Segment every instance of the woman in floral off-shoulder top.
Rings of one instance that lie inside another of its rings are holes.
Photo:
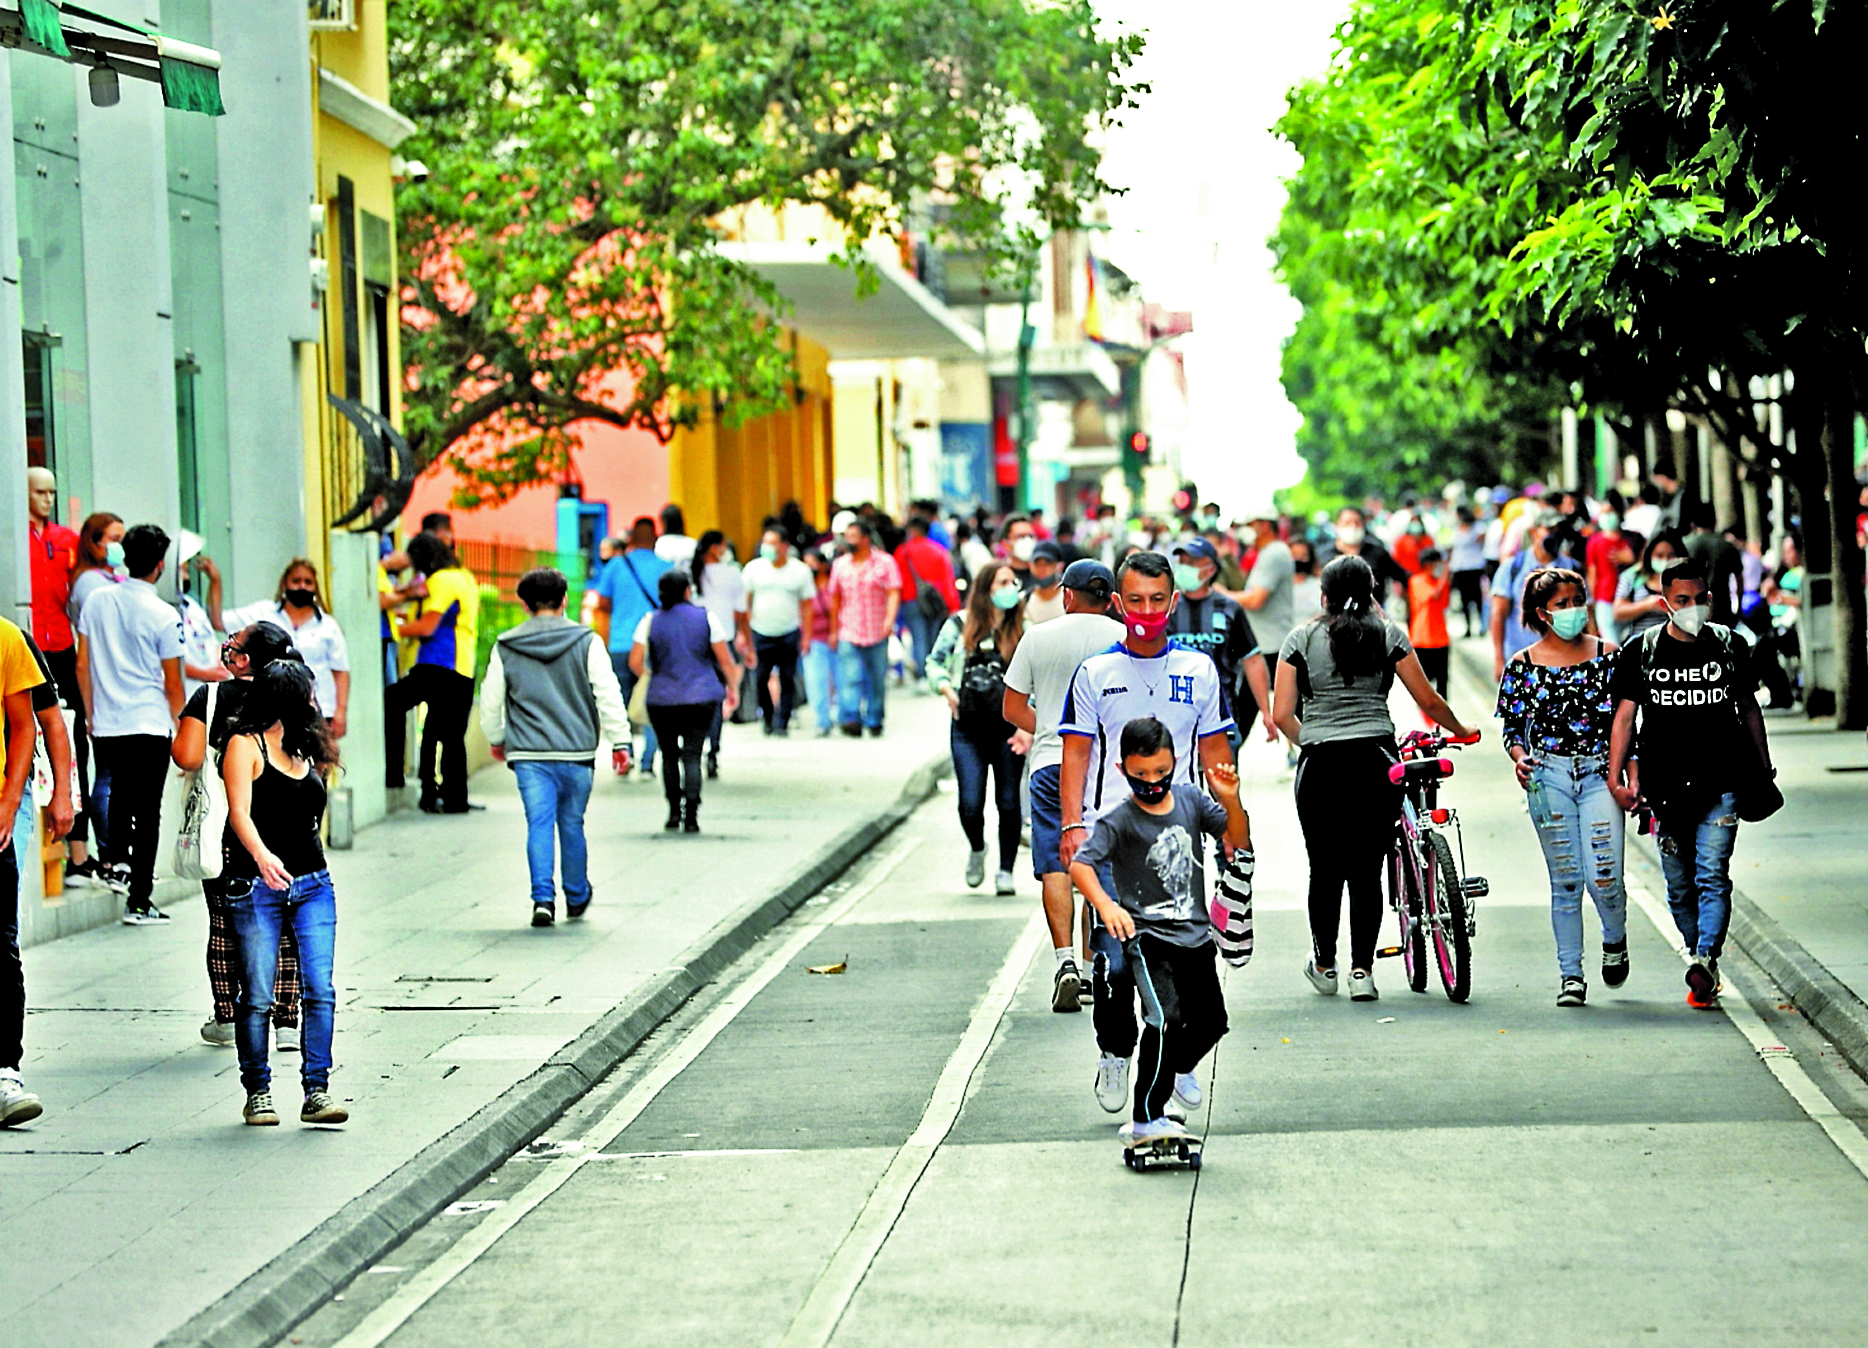
[[[1584,578],[1573,570],[1542,567],[1529,578],[1524,592],[1522,622],[1541,639],[1509,660],[1499,688],[1497,714],[1504,723],[1504,743],[1526,792],[1550,877],[1553,924],[1560,972],[1559,1007],[1584,1005],[1582,895],[1585,887],[1594,900],[1601,924],[1603,981],[1611,988],[1623,985],[1629,972],[1625,924],[1626,897],[1623,879],[1624,815],[1609,791],[1607,767],[1614,703],[1608,690],[1618,648],[1590,632],[1590,607]]]

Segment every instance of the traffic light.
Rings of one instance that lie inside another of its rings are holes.
[[[1194,502],[1193,494],[1184,488],[1174,492],[1171,499],[1173,507],[1176,512],[1185,514],[1192,510]]]
[[[1130,435],[1129,442],[1130,449],[1137,457],[1145,459],[1149,456],[1151,448],[1151,438],[1147,432],[1137,430]]]

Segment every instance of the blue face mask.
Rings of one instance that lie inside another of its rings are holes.
[[[1171,566],[1176,587],[1183,592],[1197,591],[1206,583],[1200,569],[1185,563],[1176,562]]]
[[[776,565],[778,561],[778,550],[775,545],[767,544],[762,544],[759,551],[759,556],[769,564]]]
[[[1588,616],[1587,610],[1579,606],[1553,611],[1549,614],[1551,630],[1561,639],[1572,640],[1581,634],[1586,627]]]
[[[1012,586],[993,590],[991,594],[991,601],[996,608],[1003,611],[1008,611],[1018,606],[1022,596],[1022,591],[1017,587]]]
[[[113,541],[105,543],[105,560],[107,565],[113,569],[123,567],[125,560],[125,555],[123,546],[121,542]]]

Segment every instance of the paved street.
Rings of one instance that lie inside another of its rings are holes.
[[[951,794],[940,794],[862,865],[750,953],[560,1122],[534,1154],[517,1156],[293,1332],[292,1342],[353,1348],[474,1342],[929,1343],[1753,1344],[1868,1340],[1859,1282],[1868,1218],[1867,1092],[1742,957],[1727,960],[1727,1012],[1691,1012],[1654,894],[1640,892],[1631,919],[1633,978],[1617,993],[1593,981],[1587,1009],[1559,1012],[1542,864],[1493,738],[1463,758],[1450,795],[1466,816],[1468,857],[1494,884],[1480,911],[1472,1003],[1407,993],[1397,963],[1382,964],[1380,1003],[1317,999],[1301,981],[1303,856],[1278,755],[1257,745],[1248,757],[1247,792],[1260,854],[1258,958],[1225,980],[1233,1030],[1206,1066],[1206,1169],[1135,1176],[1119,1166],[1113,1123],[1092,1101],[1090,1021],[1048,1010],[1049,966],[1028,876],[1013,901],[964,890]],[[1456,682],[1455,704],[1472,706],[1478,689]],[[847,973],[815,976],[807,968],[847,962]]]

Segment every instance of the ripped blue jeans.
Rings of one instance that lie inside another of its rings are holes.
[[[1626,895],[1623,874],[1625,816],[1609,792],[1604,755],[1566,757],[1539,753],[1528,793],[1529,806],[1549,873],[1553,927],[1561,976],[1582,977],[1583,934],[1582,899],[1585,887],[1596,905],[1605,946],[1626,941]]]
[[[1714,800],[1704,813],[1669,820],[1664,817],[1657,843],[1668,892],[1669,906],[1688,952],[1716,960],[1721,953],[1731,915],[1732,883],[1729,872],[1739,822],[1735,794],[1727,793]]]

